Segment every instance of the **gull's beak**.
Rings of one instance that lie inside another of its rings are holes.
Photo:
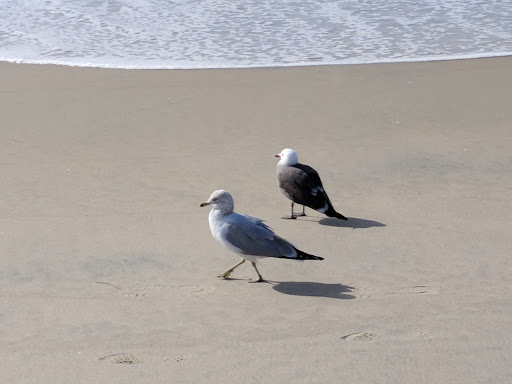
[[[210,203],[206,202],[204,202],[200,204],[200,207],[204,207],[208,205],[210,205]]]
[[[281,157],[280,154],[277,154],[274,156],[280,158]]]

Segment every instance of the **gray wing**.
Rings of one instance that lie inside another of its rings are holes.
[[[322,212],[324,212],[332,205],[324,189],[320,178],[317,172],[312,168],[306,165],[301,164],[297,164],[293,166],[285,166],[278,170],[278,175],[279,187],[286,192],[285,195],[297,204],[301,204]]]
[[[225,240],[238,249],[244,254],[248,255],[270,257],[296,257],[297,253],[294,247],[289,242],[278,236],[261,220],[250,216],[233,213],[223,227],[222,234]]]

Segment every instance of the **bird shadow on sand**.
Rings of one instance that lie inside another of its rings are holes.
[[[376,221],[353,217],[348,217],[348,220],[341,220],[336,218],[328,217],[323,217],[312,215],[305,216],[298,216],[296,220],[314,222],[316,222],[322,225],[327,226],[358,229],[376,227],[385,227],[386,224]],[[291,217],[281,217],[281,219],[289,220]]]
[[[386,224],[376,221],[359,218],[352,217],[348,217],[347,221],[334,218],[324,218],[319,220],[318,223],[322,225],[336,227],[340,227],[358,229],[374,227],[382,227],[386,226]]]
[[[347,285],[337,284],[329,284],[313,282],[273,282],[272,287],[275,290],[281,293],[289,295],[299,296],[322,297],[338,299],[355,299],[354,295],[350,294],[355,288]]]

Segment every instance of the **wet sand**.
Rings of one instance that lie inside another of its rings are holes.
[[[512,327],[511,287],[512,139],[512,57],[441,62],[239,70],[133,71],[0,63],[0,168],[2,183],[0,206],[0,375],[5,383],[219,383],[233,380],[244,383],[504,383],[512,381],[510,331]],[[268,283],[247,284],[255,274],[249,263],[239,267],[228,281],[216,278],[239,259],[214,241],[208,227],[208,208],[198,208],[214,189],[225,188],[234,195],[236,211],[265,219],[274,230],[304,251],[325,257],[325,261],[262,260],[258,267]],[[329,219],[314,211],[296,221],[280,219],[289,213],[289,202],[276,187],[274,154],[286,147],[296,149],[300,161],[316,168],[336,209],[350,220]]]

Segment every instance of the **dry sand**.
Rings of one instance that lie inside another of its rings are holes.
[[[251,70],[129,71],[0,64],[0,159],[1,181],[0,216],[0,379],[4,383],[512,383],[511,207],[512,203],[512,57],[461,61]],[[218,187],[232,191],[237,211],[260,217],[297,247],[326,258],[322,263],[264,259],[258,267],[269,283],[247,284],[254,272],[249,264],[242,265],[227,282],[216,277],[239,259],[215,242],[208,229],[208,209],[198,207]],[[289,213],[289,202],[276,187],[274,155],[286,146],[296,149],[300,160],[318,170],[336,209],[351,219],[344,223],[308,210],[309,216],[295,221],[279,219]]]

